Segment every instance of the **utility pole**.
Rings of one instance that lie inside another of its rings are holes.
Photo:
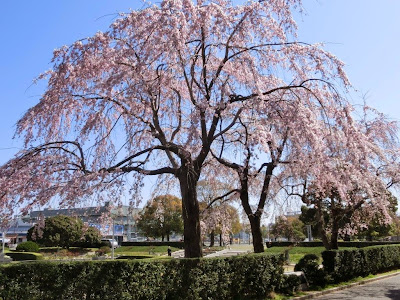
[[[4,262],[5,258],[5,232],[3,229],[2,236],[2,249],[1,260],[3,260]]]
[[[115,231],[114,233],[115,227],[115,221],[113,217],[112,219],[112,243],[111,242],[112,246],[111,244],[112,250],[112,260],[114,260],[114,239]]]
[[[313,239],[312,234],[311,225],[306,225],[307,230],[308,240],[310,243]]]

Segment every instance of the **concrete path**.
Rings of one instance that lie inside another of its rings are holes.
[[[208,258],[211,257],[223,257],[234,256],[248,253],[248,251],[242,250],[224,249],[223,250],[207,255],[203,256]],[[184,258],[184,250],[179,250],[171,253],[171,256],[174,258]]]
[[[378,280],[372,282],[331,293],[319,297],[315,297],[314,299],[321,300],[358,300],[381,299],[400,299],[400,273],[398,275]]]
[[[242,250],[224,249],[222,250],[205,256],[203,256],[208,258],[213,257],[226,257],[239,255],[248,253],[247,251],[243,250]]]
[[[184,250],[177,250],[179,251],[175,251],[171,253],[171,256],[174,258],[184,258]]]

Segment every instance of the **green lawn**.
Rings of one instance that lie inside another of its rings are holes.
[[[119,255],[147,255],[151,254],[156,255],[162,255],[167,254],[167,252],[168,246],[123,246],[115,249],[115,253]],[[171,250],[174,251],[180,250],[179,248],[171,247]]]
[[[291,263],[294,264],[298,263],[298,262],[304,255],[309,254],[314,254],[320,257],[322,263],[321,253],[326,250],[325,249],[324,247],[271,247],[264,250],[268,253],[283,253],[286,251],[285,250],[289,249],[289,258]],[[348,249],[346,250],[357,249],[353,247],[349,247],[345,248],[343,247],[339,249]]]

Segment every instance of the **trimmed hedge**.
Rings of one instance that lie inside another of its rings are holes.
[[[127,241],[121,243],[121,246],[168,246],[177,248],[182,249],[184,248],[184,242],[176,242],[172,241],[158,242],[149,241],[139,242],[131,242]]]
[[[122,255],[115,258],[118,259],[146,259],[151,258],[154,256],[148,255]]]
[[[322,252],[324,270],[330,275],[335,282],[345,281],[360,276],[365,276],[382,272],[397,268],[400,268],[400,245],[389,245],[385,246],[375,246],[351,250],[346,250],[326,251]]]
[[[302,258],[301,258],[294,268],[294,271],[303,271],[309,285],[314,286],[324,286],[327,282],[325,271],[325,270],[319,268],[319,258],[317,255],[313,254],[307,254]]]
[[[0,267],[0,298],[12,300],[21,299],[44,299],[118,299],[122,300],[133,299],[174,299],[178,300],[213,299],[264,299],[273,291],[277,289],[283,280],[283,259],[281,255],[253,254],[249,255],[224,258],[202,259],[141,260],[113,261],[41,262],[30,264],[17,264]]]
[[[39,252],[39,245],[36,243],[32,241],[27,241],[22,243],[21,243],[17,245],[16,250],[20,252]]]
[[[7,255],[13,259],[15,261],[35,260],[43,260],[43,256],[42,255],[37,253],[21,252],[8,252]]]
[[[305,247],[319,247],[323,246],[322,242],[291,242],[288,241],[284,242],[266,242],[266,244],[267,248],[274,247],[288,247],[292,246]]]
[[[344,242],[338,242],[339,249],[341,247],[349,247],[360,248],[372,246],[383,245],[400,245],[400,242],[371,241],[352,241],[346,242],[342,241]],[[273,247],[287,247],[291,246],[306,247],[323,247],[323,243],[321,242],[266,242],[266,245],[268,248]]]

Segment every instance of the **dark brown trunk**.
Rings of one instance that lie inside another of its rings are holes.
[[[196,185],[197,187],[198,176],[194,175],[194,172],[189,167],[182,170],[179,177],[182,200],[182,212],[184,224],[184,242],[185,258],[189,258],[202,257],[202,249],[200,225],[199,214],[199,205],[197,200]]]
[[[331,244],[330,244],[328,239],[327,234],[325,227],[325,222],[323,217],[323,213],[320,207],[316,207],[317,210],[316,211],[317,224],[316,225],[318,229],[318,231],[320,235],[324,246],[326,250],[331,250]]]
[[[164,241],[164,235],[162,235],[162,241]]]
[[[336,216],[333,216],[332,228],[331,239],[330,246],[331,244],[331,249],[336,250],[338,249],[338,234],[339,228],[338,221]]]
[[[264,252],[264,248],[262,240],[262,236],[260,224],[261,219],[261,215],[256,213],[256,214],[253,213],[251,208],[249,204],[248,185],[247,176],[249,175],[246,173],[242,177],[241,184],[241,188],[240,197],[243,208],[248,217],[250,224],[253,241],[254,252],[259,253]],[[250,243],[250,236],[249,238],[249,245]]]
[[[221,248],[223,244],[222,243],[222,233],[220,233],[219,236],[219,245]]]
[[[170,237],[168,233],[167,235],[167,241],[169,242],[170,241]]]
[[[264,248],[260,223],[261,223],[261,217],[257,215],[253,214],[249,216],[249,221],[250,221],[252,237],[254,250],[255,253],[260,253],[264,252]]]
[[[215,243],[215,232],[213,229],[210,234],[210,247],[213,247]]]

